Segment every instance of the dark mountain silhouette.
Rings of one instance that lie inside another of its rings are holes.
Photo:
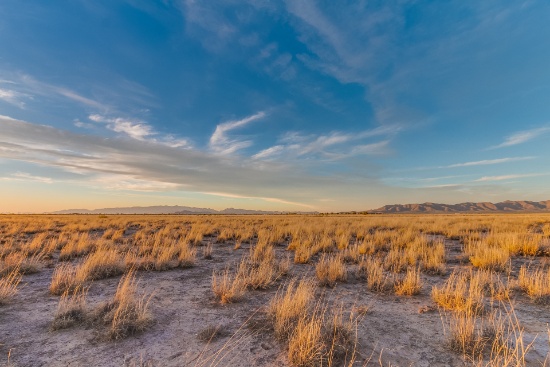
[[[182,206],[176,206],[159,206],[137,207],[126,207],[104,208],[91,210],[87,209],[71,209],[52,212],[51,214],[280,214],[287,213],[289,212],[275,211],[270,211],[254,210],[230,208],[224,209],[220,211],[208,208],[202,208]]]
[[[407,213],[405,212],[416,213],[443,212],[494,212],[545,211],[550,211],[550,200],[534,202],[535,201],[506,201],[496,203],[486,202],[468,202],[456,204],[425,203],[419,204],[400,204],[386,205],[380,208],[371,211],[369,212],[390,213]]]

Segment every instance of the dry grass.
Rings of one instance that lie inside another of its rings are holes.
[[[334,287],[336,283],[340,281],[344,282],[347,278],[347,271],[343,256],[342,255],[330,256],[323,254],[321,258],[316,266],[316,274],[318,279],[321,286],[325,286]]]
[[[223,336],[227,335],[226,334],[223,329],[223,325],[208,325],[208,326],[201,330],[197,335],[197,339],[203,342],[208,343],[212,342]]]
[[[64,329],[85,321],[87,313],[86,302],[88,289],[78,287],[71,292],[67,290],[63,293],[59,301],[57,310],[52,323],[51,328],[53,330]]]
[[[351,314],[348,320],[344,320],[343,309],[337,309],[332,312],[327,312],[327,306],[323,307],[318,306],[309,314],[304,314],[298,321],[288,341],[288,358],[291,365],[298,367],[337,366],[352,366],[355,360],[355,350],[357,342],[356,337],[356,331],[357,325],[356,320]]]
[[[535,302],[541,304],[550,304],[550,268],[545,268],[539,267],[532,271],[526,266],[521,266],[518,278],[518,286]]]
[[[280,266],[275,260],[274,258],[267,258],[259,262],[254,262],[250,257],[244,257],[239,266],[237,272],[236,278],[240,279],[246,288],[257,289],[266,289],[273,285],[283,274],[283,272],[287,271],[286,264]]]
[[[116,292],[112,300],[100,307],[96,314],[96,318],[100,317],[109,324],[107,335],[110,339],[120,339],[145,330],[152,322],[152,317],[149,311],[149,303],[152,296],[138,295],[137,291],[138,285],[134,271],[131,271],[123,276],[118,284]]]
[[[444,322],[449,327],[446,331],[447,337],[447,343],[451,350],[461,354],[474,366],[495,367],[508,366],[512,367],[527,366],[526,357],[532,347],[532,343],[530,344],[525,341],[524,330],[519,321],[512,305],[508,303],[502,303],[499,308],[483,319],[479,318],[476,314],[468,311],[460,311],[444,316]]]
[[[125,266],[123,261],[119,254],[114,250],[105,250],[101,249],[88,256],[78,270],[83,274],[81,276],[86,280],[96,280],[103,279],[123,274],[125,269]]]
[[[276,336],[281,340],[285,340],[289,338],[299,320],[303,318],[307,313],[311,305],[314,296],[315,286],[310,280],[303,279],[301,280],[293,279],[283,288],[281,288],[269,303],[267,313],[273,324]]]
[[[452,313],[449,317],[449,333],[447,342],[450,349],[476,360],[478,359],[484,347],[483,330],[478,325],[476,318],[476,314],[468,310],[461,310]]]
[[[187,242],[183,242],[180,244],[179,251],[179,257],[178,255],[179,266],[183,268],[187,268],[192,267],[195,265],[196,261],[196,250],[190,246]]]
[[[51,294],[57,295],[61,295],[67,291],[71,291],[83,286],[86,280],[87,274],[78,267],[66,263],[62,263],[56,267],[53,273],[52,278],[49,289]]]
[[[446,264],[445,247],[443,242],[437,241],[431,243],[431,246],[427,246],[422,248],[421,257],[420,262],[422,271],[428,274],[437,275],[442,275],[446,273]]]
[[[0,279],[0,305],[3,305],[9,302],[12,298],[17,292],[17,288],[22,278],[22,276],[17,268],[16,268],[2,277]]]
[[[248,248],[236,269],[213,273],[212,290],[219,303],[237,302],[248,290],[273,288],[285,274],[305,274],[314,264],[318,284],[331,287],[347,279],[353,270],[366,284],[366,288],[384,300],[393,289],[397,295],[415,295],[422,289],[422,279],[434,285],[430,294],[439,307],[448,311],[449,345],[478,366],[522,365],[521,358],[529,348],[512,335],[515,329],[518,336],[523,331],[508,313],[492,314],[488,303],[503,300],[523,301],[518,292],[511,292],[510,284],[515,285],[534,301],[534,306],[550,303],[550,272],[546,255],[550,254],[550,218],[547,214],[510,215],[338,216],[165,216],[4,216],[0,222],[0,303],[13,297],[22,275],[38,271],[46,267],[55,267],[49,292],[61,296],[54,324],[65,325],[79,322],[79,308],[86,314],[84,287],[101,285],[100,279],[123,274],[124,270],[155,271],[201,266],[218,267],[217,263],[204,261],[212,257],[213,243],[227,244],[216,246],[218,261],[232,253],[231,249]],[[340,315],[340,321],[334,321],[335,314],[327,311],[326,305],[312,304],[316,283],[311,279],[290,282],[279,290],[268,307],[268,314],[278,338],[284,342],[294,365],[343,365],[339,344],[350,345],[346,342],[333,342],[341,337],[328,338],[330,325],[338,325],[334,330],[349,330],[354,328]],[[122,279],[114,299],[95,312],[108,327],[108,335],[115,340],[143,329],[150,319],[147,299],[136,295],[135,271]],[[520,267],[526,260],[523,256],[530,256],[534,265]],[[287,255],[280,258],[286,245]],[[468,257],[471,265],[464,262]]]
[[[367,288],[372,291],[377,292],[386,292],[393,288],[393,278],[385,273],[383,264],[381,260],[374,258],[366,258],[360,263],[359,272],[359,276],[366,277]]]
[[[227,269],[220,273],[214,272],[212,276],[212,289],[216,298],[218,299],[220,303],[224,304],[236,302],[242,298],[246,292],[247,285],[244,279],[238,274],[233,274]]]
[[[42,267],[41,263],[43,258],[43,253],[41,252],[35,253],[31,255],[27,255],[23,253],[17,252],[13,252],[6,255],[4,259],[0,260],[0,276],[10,273],[17,268],[20,274],[30,274],[38,272]]]
[[[509,262],[510,258],[509,250],[505,248],[489,247],[485,247],[484,244],[476,245],[471,251],[470,261],[474,267],[481,269],[496,271],[500,271],[500,272],[508,270],[510,266]]]
[[[413,268],[406,271],[406,275],[396,282],[395,287],[395,294],[400,295],[410,296],[419,294],[422,288],[422,283],[420,275],[420,270]]]
[[[88,254],[94,247],[89,237],[88,233],[81,233],[78,237],[74,237],[69,240],[62,248],[59,257],[59,261],[68,261],[77,257],[83,256]]]
[[[203,247],[203,258],[208,260],[212,259],[212,254],[213,248],[211,243],[210,243]]]
[[[459,273],[453,272],[445,283],[440,286],[434,286],[432,289],[432,299],[442,308],[449,310],[468,312],[475,314],[479,312],[483,309],[483,284],[480,284],[480,278],[471,273]]]

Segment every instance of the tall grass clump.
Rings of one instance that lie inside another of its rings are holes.
[[[22,278],[22,276],[17,268],[12,270],[7,274],[0,278],[0,305],[8,303],[17,292],[17,288]]]
[[[87,257],[79,268],[86,280],[97,280],[111,277],[123,274],[125,269],[125,266],[123,260],[115,250],[100,249]]]
[[[196,261],[196,249],[195,249],[188,243],[184,241],[180,244],[179,249],[179,256],[178,254],[179,267],[183,268],[187,268],[192,267],[195,265]]]
[[[286,286],[280,289],[269,303],[267,313],[273,324],[276,337],[282,340],[287,340],[291,335],[299,320],[307,314],[314,296],[315,286],[311,280],[301,279],[303,280],[292,279]]]
[[[532,347],[532,341],[530,344],[525,341],[523,328],[520,324],[513,307],[511,304],[502,303],[498,308],[484,319],[469,311],[463,311],[453,312],[449,315],[445,314],[443,318],[448,328],[445,332],[447,339],[447,345],[454,351],[463,355],[466,360],[475,366],[484,367],[514,367],[527,366],[526,357]]]
[[[510,267],[510,254],[508,248],[494,247],[488,247],[481,243],[480,243],[471,250],[470,261],[475,268],[502,272],[508,270]]]
[[[300,367],[333,366],[351,366],[355,361],[355,350],[357,342],[357,320],[351,313],[346,320],[342,308],[337,308],[332,311],[328,311],[328,305],[322,306],[319,303],[310,313],[305,315],[299,319],[297,324],[288,341],[288,355],[289,361],[293,366]]]
[[[479,312],[483,309],[483,284],[480,283],[480,277],[473,276],[473,272],[467,273],[461,273],[453,272],[445,283],[439,286],[433,286],[432,291],[432,299],[441,307],[448,310],[470,312],[475,314]]]
[[[61,295],[67,291],[72,291],[78,288],[83,286],[87,279],[87,273],[79,266],[74,266],[70,264],[66,263],[60,263],[55,269],[53,273],[51,282],[49,288],[50,293],[56,295]]]
[[[407,273],[400,279],[396,282],[395,287],[395,294],[400,295],[410,296],[419,294],[422,288],[422,283],[419,270],[415,268],[407,269]]]
[[[73,291],[67,290],[63,293],[59,301],[55,316],[51,326],[51,330],[55,330],[67,328],[79,323],[85,321],[87,311],[86,306],[86,301],[88,289],[87,288],[77,287]]]
[[[387,275],[384,271],[384,265],[380,259],[370,257],[363,260],[360,264],[358,272],[360,277],[366,278],[367,288],[372,291],[377,292],[383,292],[390,291],[393,286],[393,278]]]
[[[316,274],[320,285],[323,286],[334,287],[338,281],[345,281],[347,278],[347,271],[345,263],[342,255],[330,256],[323,254],[321,258],[316,266]]]
[[[518,280],[518,286],[535,302],[541,304],[550,304],[550,268],[547,269],[540,267],[530,272],[528,267],[524,265],[520,269]]]
[[[240,300],[246,292],[247,284],[239,274],[233,274],[227,269],[221,272],[214,272],[212,276],[212,289],[215,296],[222,304],[232,303]]]
[[[145,330],[153,321],[149,308],[149,303],[151,299],[152,295],[137,295],[138,283],[135,276],[135,271],[130,271],[120,279],[116,292],[112,300],[100,306],[96,313],[95,318],[101,320],[108,325],[107,337],[110,339],[120,339]]]

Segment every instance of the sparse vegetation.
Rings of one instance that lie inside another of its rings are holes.
[[[321,286],[327,286],[331,287],[335,286],[337,282],[341,281],[345,281],[347,278],[347,271],[345,263],[342,255],[330,256],[323,254],[316,267],[316,274],[318,279]]]
[[[420,271],[414,268],[408,269],[406,275],[396,282],[395,287],[395,293],[398,295],[402,295],[411,296],[420,293],[422,286],[422,282],[420,276]]]
[[[532,299],[537,303],[546,304],[550,304],[550,268],[544,268],[540,267],[533,270],[532,271],[525,265],[520,268],[518,279],[518,286]]]
[[[229,269],[227,269],[220,273],[214,272],[212,276],[212,289],[217,299],[223,304],[236,302],[242,298],[246,291],[247,284],[240,274],[232,274]]]
[[[78,287],[71,291],[67,289],[62,295],[59,301],[58,307],[53,321],[51,327],[52,330],[64,329],[85,321],[87,314],[87,308],[86,301],[88,289]]]
[[[15,268],[1,278],[0,279],[0,305],[8,303],[11,299],[17,292],[17,288],[22,278],[22,276],[17,268]]]
[[[137,291],[138,285],[134,272],[131,271],[122,277],[119,283],[114,296],[112,300],[100,306],[96,313],[96,318],[99,318],[109,325],[107,336],[111,339],[120,339],[136,333],[144,331],[152,322],[152,317],[149,311],[149,303],[152,295],[139,295]]]
[[[91,339],[104,343],[147,331],[157,311],[163,314],[151,335],[158,336],[165,328],[176,334],[189,329],[195,337],[184,348],[205,348],[197,366],[222,365],[233,352],[241,350],[239,343],[264,343],[257,354],[277,347],[286,363],[293,366],[349,366],[366,364],[365,350],[356,351],[358,338],[367,343],[381,333],[407,332],[412,339],[416,328],[425,328],[424,335],[444,325],[445,339],[428,339],[425,346],[414,344],[402,346],[404,351],[411,351],[412,345],[428,353],[439,345],[447,346],[440,352],[460,355],[464,364],[476,366],[526,366],[535,363],[530,353],[533,334],[525,336],[522,317],[529,312],[543,312],[550,301],[550,216],[545,214],[511,215],[472,215],[376,216],[362,215],[318,216],[314,215],[246,216],[3,216],[0,221],[0,304],[12,334],[24,339],[11,320],[12,315],[19,317],[29,310],[29,300],[35,302],[41,314],[32,316],[51,328],[50,338],[78,333],[87,337],[74,343],[80,346]],[[258,334],[272,332],[278,342],[270,346]],[[1,342],[23,349],[18,339],[10,337]],[[538,355],[550,349],[548,345],[537,341],[536,348]],[[526,317],[530,330],[545,327]],[[151,307],[153,290],[162,294]],[[394,318],[403,318],[403,329],[398,328]],[[380,347],[385,347],[389,341],[381,334]],[[521,304],[521,314],[516,314],[512,305]],[[404,314],[411,306],[422,311]],[[437,321],[439,308],[443,323]],[[415,296],[414,300],[396,296]],[[364,318],[360,324],[355,314]]]

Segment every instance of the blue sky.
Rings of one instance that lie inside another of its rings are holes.
[[[3,0],[0,7],[0,212],[10,212],[140,205],[178,205],[289,210],[364,210],[391,203],[523,200],[550,200],[550,24],[550,4],[544,1],[338,1],[147,1],[30,1]]]

